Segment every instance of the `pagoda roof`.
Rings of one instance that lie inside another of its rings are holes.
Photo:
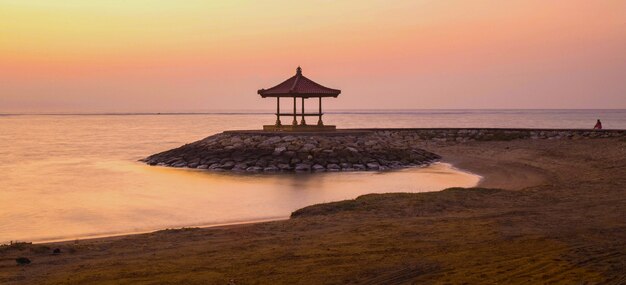
[[[341,90],[329,88],[321,85],[309,79],[302,74],[302,69],[298,67],[295,75],[283,82],[275,86],[268,89],[262,89],[258,90],[258,94],[264,98],[267,97],[302,97],[306,98],[311,97],[337,97],[341,92]]]

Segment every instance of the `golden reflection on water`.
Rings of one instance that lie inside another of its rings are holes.
[[[287,218],[292,211],[313,204],[350,199],[369,193],[434,191],[456,186],[469,187],[476,185],[481,177],[456,170],[446,164],[437,164],[427,167],[384,172],[350,172],[299,174],[239,174],[159,167],[153,167],[131,162],[104,162],[93,165],[100,171],[117,172],[118,179],[123,179],[124,188],[111,187],[123,181],[115,181],[109,186],[106,180],[87,191],[65,191],[61,194],[38,192],[30,193],[19,193],[15,199],[29,200],[29,203],[10,203],[3,211],[10,211],[16,222],[5,223],[0,229],[3,243],[9,240],[25,240],[34,241],[81,238],[90,236],[149,231],[170,227],[208,225],[272,219]],[[88,181],[94,181],[92,177],[88,177]],[[76,183],[82,183],[78,177]]]

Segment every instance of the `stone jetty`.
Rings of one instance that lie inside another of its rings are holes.
[[[150,165],[204,169],[217,171],[258,172],[303,172],[384,170],[427,165],[438,160],[440,156],[420,148],[425,143],[462,143],[480,140],[548,139],[588,139],[626,136],[625,130],[510,129],[442,128],[440,129],[352,129],[323,133],[305,133],[246,131],[226,131],[186,145],[150,156],[142,160]]]
[[[202,140],[151,156],[142,160],[151,165],[205,169],[220,171],[273,172],[299,172],[383,170],[414,166],[426,165],[440,159],[438,155],[421,149],[412,144],[412,138],[401,138],[383,133],[370,131],[338,132],[314,134],[278,133],[270,134],[259,132],[226,132],[208,137]]]

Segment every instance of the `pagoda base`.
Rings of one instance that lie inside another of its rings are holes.
[[[336,126],[332,125],[325,125],[321,126],[317,125],[279,125],[281,126],[273,125],[264,125],[263,128],[264,131],[270,131],[277,132],[275,131],[296,132],[319,132],[336,131]]]

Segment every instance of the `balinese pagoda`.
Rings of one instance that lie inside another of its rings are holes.
[[[322,98],[327,97],[332,97],[336,98],[341,92],[341,90],[329,88],[321,85],[309,79],[302,74],[302,69],[298,67],[295,75],[283,82],[275,86],[268,89],[262,89],[258,90],[258,94],[263,98],[270,97],[275,97],[277,101],[276,120],[275,125],[264,125],[263,129],[266,131],[334,131],[337,127],[330,125],[324,125],[322,118]],[[305,113],[305,108],[304,99],[318,98],[319,102],[319,110],[315,113]],[[293,112],[289,113],[280,113],[280,98],[293,98]],[[305,118],[311,116],[318,117],[317,125],[307,125]],[[293,117],[292,124],[283,125],[281,121],[281,117]],[[297,99],[301,98],[301,110],[299,114],[297,111]],[[298,117],[302,118],[298,124]]]

